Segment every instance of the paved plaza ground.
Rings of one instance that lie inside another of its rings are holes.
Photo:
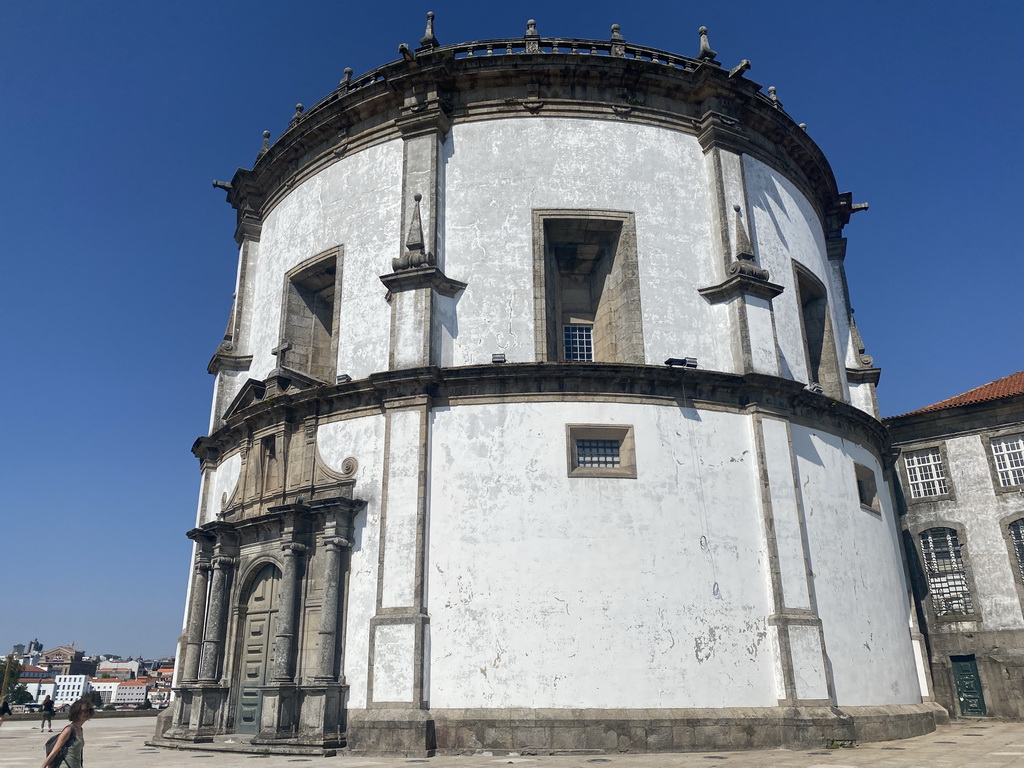
[[[498,756],[494,755],[446,756],[416,759],[339,756],[326,758],[254,755],[171,750],[148,747],[145,742],[153,735],[154,718],[94,720],[86,725],[85,765],[91,768],[242,768],[300,768],[297,763],[316,763],[325,768],[403,768],[421,765],[436,768],[494,768],[511,765],[521,768],[710,768],[715,765],[731,768],[987,768],[1010,766],[1024,768],[1024,724],[983,720],[963,721],[941,727],[932,734],[901,741],[864,744],[852,748],[829,750],[791,750],[783,749],[731,752],[533,756]],[[0,728],[0,767],[5,768],[34,768],[42,763],[44,737],[30,721],[9,721]]]

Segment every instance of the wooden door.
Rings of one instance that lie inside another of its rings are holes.
[[[273,655],[278,607],[278,596],[281,572],[273,565],[266,565],[257,575],[250,589],[245,603],[246,607],[240,639],[242,645],[237,714],[235,732],[253,735],[259,731],[262,697],[260,686],[266,685],[273,666]]]
[[[961,716],[968,717],[982,717],[987,715],[980,678],[977,668],[975,657],[971,656],[957,656],[951,657],[952,666]]]

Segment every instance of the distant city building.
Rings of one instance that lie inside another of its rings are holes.
[[[116,706],[125,706],[127,705],[136,706],[143,703],[146,699],[149,688],[149,681],[145,679],[135,679],[133,680],[123,681],[118,684],[114,692],[112,702]]]
[[[101,678],[95,678],[90,681],[91,689],[99,694],[102,700],[104,705],[112,704],[114,698],[114,694],[121,682],[120,680],[111,678],[107,679]]]
[[[96,662],[84,659],[84,653],[71,646],[60,646],[44,651],[40,655],[39,666],[47,666],[55,673],[65,675],[79,675],[90,676],[94,674],[96,669]]]
[[[87,675],[57,675],[55,679],[55,693],[52,695],[56,705],[59,706],[72,703],[80,698],[90,690],[89,683],[89,679]]]
[[[1024,370],[921,409],[885,420],[898,454],[898,472],[904,507],[905,545],[929,647],[931,676],[936,700],[955,716],[987,716],[1024,719]]]

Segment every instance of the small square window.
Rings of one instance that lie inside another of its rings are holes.
[[[874,471],[867,467],[855,462],[855,473],[860,504],[865,508],[877,512],[881,512],[878,498],[876,477]]]
[[[601,477],[636,478],[636,463],[632,426],[578,425],[567,425],[567,442],[568,476],[573,477]]]

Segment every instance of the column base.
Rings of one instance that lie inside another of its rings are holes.
[[[349,751],[354,754],[381,755],[390,755],[410,757],[431,757],[437,752],[434,719],[428,711],[416,709],[389,709],[349,710],[347,737]]]

